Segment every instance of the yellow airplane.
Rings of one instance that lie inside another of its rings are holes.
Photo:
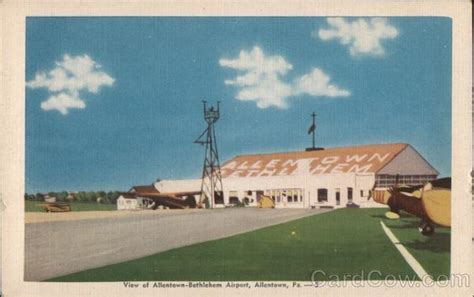
[[[419,230],[423,235],[428,236],[432,235],[435,229],[433,224],[449,227],[451,226],[451,178],[443,178],[429,182],[424,185],[410,187],[402,186],[397,186],[381,190],[374,189],[371,195],[376,202],[390,206],[390,211],[385,214],[388,219],[399,219],[401,210],[405,211],[420,218]]]
[[[67,212],[71,211],[71,208],[69,204],[68,203],[58,202],[48,202],[50,203],[46,203],[37,205],[38,206],[44,210],[46,212]]]

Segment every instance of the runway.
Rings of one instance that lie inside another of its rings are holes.
[[[64,219],[59,219],[51,214],[49,218],[30,219],[31,223],[27,223],[25,229],[25,281],[39,281],[88,269],[131,260],[175,248],[201,242],[222,238],[329,211],[328,209],[275,209],[235,208],[233,209],[194,210],[155,211],[131,212],[127,213],[114,211],[117,214],[106,214],[112,212],[102,212],[94,216],[85,214],[82,220],[80,214],[72,214],[73,219],[68,218],[67,214],[60,214]]]

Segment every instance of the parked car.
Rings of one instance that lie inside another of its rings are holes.
[[[359,208],[361,207],[357,204],[353,202],[348,202],[346,205],[347,208]]]

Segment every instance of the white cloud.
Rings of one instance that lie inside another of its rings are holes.
[[[244,101],[254,101],[259,108],[277,107],[278,108],[287,108],[289,104],[287,100],[291,97],[307,94],[313,96],[326,96],[330,97],[343,96],[349,96],[351,92],[340,89],[334,85],[329,84],[330,79],[328,75],[318,68],[314,68],[312,72],[296,79],[292,82],[285,81],[286,74],[294,67],[281,56],[266,56],[260,47],[256,46],[250,51],[242,50],[237,58],[233,59],[220,59],[219,64],[223,67],[231,68],[237,71],[238,75],[233,79],[228,79],[223,82],[227,85],[232,85],[240,88],[235,97],[236,99]]]
[[[295,94],[307,94],[313,96],[341,97],[345,97],[351,94],[348,90],[341,89],[334,85],[329,83],[331,78],[326,74],[319,68],[314,68],[311,72],[302,76],[295,80]]]
[[[283,108],[287,106],[286,98],[290,96],[292,91],[291,86],[283,81],[282,78],[293,66],[280,56],[265,56],[261,48],[256,46],[250,52],[246,51],[241,51],[238,58],[234,59],[220,59],[219,64],[223,67],[233,68],[241,73],[236,78],[231,80],[225,80],[225,84],[242,87],[236,96],[236,99],[244,101],[255,101],[259,108],[266,108],[272,106]]]
[[[398,32],[397,28],[389,24],[388,20],[384,18],[372,18],[366,19],[360,18],[353,21],[352,22],[340,17],[333,18],[327,18],[327,22],[330,28],[325,29],[321,29],[312,33],[312,37],[318,37],[323,40],[331,40],[336,39],[343,45],[347,46],[351,55],[354,56],[369,55],[380,56],[384,54],[385,50],[382,44],[382,40],[387,39],[393,39],[398,36]]]
[[[26,86],[33,89],[44,88],[48,90],[52,94],[46,101],[42,102],[41,107],[45,110],[57,110],[63,114],[67,114],[69,108],[77,108],[81,109],[85,108],[85,103],[79,96],[80,92],[98,93],[101,87],[106,86],[112,86],[114,82],[113,78],[101,70],[101,65],[97,63],[87,55],[72,57],[66,54],[61,61],[56,62],[56,67],[49,71],[37,73],[32,81],[27,82]]]
[[[85,109],[85,102],[78,98],[73,96],[66,93],[59,93],[58,95],[54,95],[50,97],[45,101],[41,102],[41,108],[46,111],[53,110],[57,110],[64,115],[68,114],[68,109],[72,108],[81,109]]]

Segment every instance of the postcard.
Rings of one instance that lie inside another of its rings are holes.
[[[471,182],[472,155],[471,90],[471,5],[467,2],[421,2],[335,3],[308,1],[293,2],[141,2],[133,3],[91,2],[15,3],[3,2],[2,121],[1,175],[0,193],[3,200],[2,293],[7,296],[144,296],[299,295],[303,296],[360,295],[408,296],[431,295],[471,296],[474,258]]]

